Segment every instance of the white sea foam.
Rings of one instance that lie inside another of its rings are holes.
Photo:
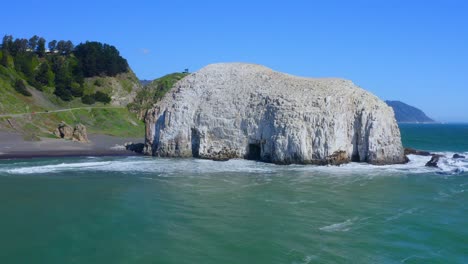
[[[439,168],[427,167],[424,165],[432,158],[427,156],[407,155],[410,161],[405,164],[387,165],[379,166],[371,165],[364,163],[351,163],[338,166],[314,166],[294,165],[290,166],[291,170],[302,171],[318,171],[326,173],[340,174],[347,175],[355,173],[362,174],[367,174],[375,176],[378,175],[383,175],[407,173],[417,174],[424,173],[435,173],[451,175],[460,174],[468,171],[468,159],[452,159],[454,153],[448,152],[436,153],[442,155],[438,163]],[[463,156],[468,157],[468,153],[462,153]]]
[[[242,160],[231,160],[223,162],[207,160],[193,159],[169,159],[145,157],[135,157],[110,159],[98,158],[91,159],[87,158],[66,163],[48,164],[38,164],[31,166],[29,162],[16,163],[0,167],[0,172],[5,172],[11,174],[35,174],[52,173],[66,171],[103,171],[133,173],[147,173],[156,174],[163,177],[168,176],[175,176],[179,174],[185,174],[196,175],[214,173],[249,173],[266,175],[280,172],[285,173],[292,172],[299,173],[304,172],[308,173],[318,172],[337,176],[354,174],[375,176],[384,175],[393,175],[427,173],[435,173],[447,175],[454,175],[463,173],[468,171],[468,159],[452,159],[453,153],[438,153],[446,156],[440,159],[438,168],[432,168],[424,166],[431,157],[409,155],[410,162],[406,164],[378,166],[371,165],[363,163],[351,163],[339,166],[328,166],[296,165],[284,166],[252,161]],[[467,157],[468,153],[460,153]]]
[[[385,220],[388,221],[392,221],[400,218],[405,215],[410,215],[415,213],[419,210],[421,210],[418,208],[411,208],[407,209],[400,209],[396,214],[386,218]]]
[[[18,167],[17,165],[13,168],[0,168],[0,170],[12,174],[32,174],[51,173],[67,171],[104,171],[121,172],[136,173],[140,172],[157,173],[162,175],[168,175],[186,172],[194,174],[229,172],[262,173],[262,174],[274,172],[275,165],[241,160],[232,160],[224,162],[219,162],[206,160],[184,159],[164,159],[142,158],[128,158],[122,160],[100,161],[88,162],[83,160],[75,162],[54,164],[31,166],[24,166]]]
[[[110,164],[110,162],[83,162],[79,163],[63,163],[52,165],[33,166],[29,167],[22,167],[9,169],[5,171],[11,174],[31,174],[38,173],[36,174],[45,173],[50,173],[62,171],[73,170],[95,169],[106,164]]]
[[[329,225],[319,228],[319,230],[329,232],[348,232],[358,219],[359,218],[353,218],[351,219],[347,219],[346,221]]]

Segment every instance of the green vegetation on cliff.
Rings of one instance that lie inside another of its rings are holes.
[[[75,47],[71,41],[59,41],[53,40],[48,43],[49,50],[45,48],[46,39],[36,36],[29,39],[15,39],[11,36],[7,35],[2,38],[0,64],[5,68],[10,69],[15,72],[10,80],[13,84],[18,79],[22,79],[32,87],[40,91],[48,90],[64,101],[70,101],[74,98],[80,98],[84,95],[85,83],[85,78],[96,77],[112,77],[129,72],[129,67],[127,61],[121,57],[117,49],[113,46],[96,42],[89,42],[81,43]]]
[[[181,73],[174,73],[166,75],[160,78],[156,79],[142,88],[143,89],[138,90],[135,98],[133,103],[129,104],[128,107],[131,111],[137,113],[140,118],[144,118],[146,111],[150,108],[162,98],[177,82],[185,77],[190,74],[187,72],[183,72]]]
[[[50,136],[59,122],[64,121],[72,125],[76,123],[82,123],[87,126],[88,132],[127,137],[142,137],[144,133],[144,125],[138,118],[125,107],[132,100],[136,92],[141,86],[138,79],[128,66],[127,61],[121,57],[115,47],[97,42],[86,42],[75,47],[71,41],[49,41],[47,50],[45,39],[35,36],[28,40],[24,39],[14,39],[10,36],[4,36],[0,51],[0,130],[15,131],[22,134],[28,139],[35,139],[39,137]]]

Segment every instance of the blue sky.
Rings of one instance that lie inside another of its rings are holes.
[[[210,63],[239,61],[262,64],[279,71],[301,76],[318,77],[340,77],[353,80],[357,84],[384,99],[400,100],[422,109],[429,115],[440,121],[468,121],[468,1],[441,0],[437,1],[397,1],[390,0],[358,1],[314,1],[310,0],[270,1],[239,0],[235,1],[183,1],[179,0],[155,1],[80,1],[7,1],[2,4],[2,21],[0,33],[13,35],[17,37],[29,37],[36,34],[48,39],[70,39],[76,44],[90,39],[111,44],[119,49],[139,78],[150,79],[187,68],[194,71]]]

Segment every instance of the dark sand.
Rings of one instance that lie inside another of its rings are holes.
[[[60,139],[42,138],[41,141],[25,141],[21,135],[9,132],[0,132],[0,159],[24,158],[47,157],[80,156],[128,156],[139,155],[135,153],[124,149],[123,144],[127,142],[140,143],[144,142],[144,138],[122,138],[103,135],[96,135],[92,134],[88,135],[90,142],[88,143],[83,143]]]

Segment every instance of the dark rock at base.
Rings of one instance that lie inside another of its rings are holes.
[[[139,143],[127,142],[129,143],[125,143],[124,145],[126,149],[132,151],[136,153],[142,153],[144,148],[144,143]]]
[[[203,155],[198,155],[199,158],[206,159],[210,159],[216,161],[226,161],[228,160],[237,158],[237,153],[231,149],[227,147],[223,147],[220,151],[214,151],[211,149],[208,150],[208,153],[207,153]]]
[[[432,156],[431,160],[427,162],[425,166],[428,167],[433,167],[438,168],[438,163],[441,157],[445,157],[443,155],[439,155],[436,154],[432,155]]]
[[[410,160],[406,154],[405,157],[405,162],[403,164],[409,163],[410,161]]]
[[[454,154],[452,158],[455,159],[465,159],[466,157],[462,155],[456,154]]]
[[[404,154],[407,155],[412,155],[427,156],[431,156],[432,154],[430,152],[418,150],[411,148],[405,148],[404,150]]]
[[[326,158],[326,160],[327,164],[332,165],[336,165],[334,166],[345,164],[350,162],[350,160],[348,156],[346,151],[336,151],[331,155]]]

